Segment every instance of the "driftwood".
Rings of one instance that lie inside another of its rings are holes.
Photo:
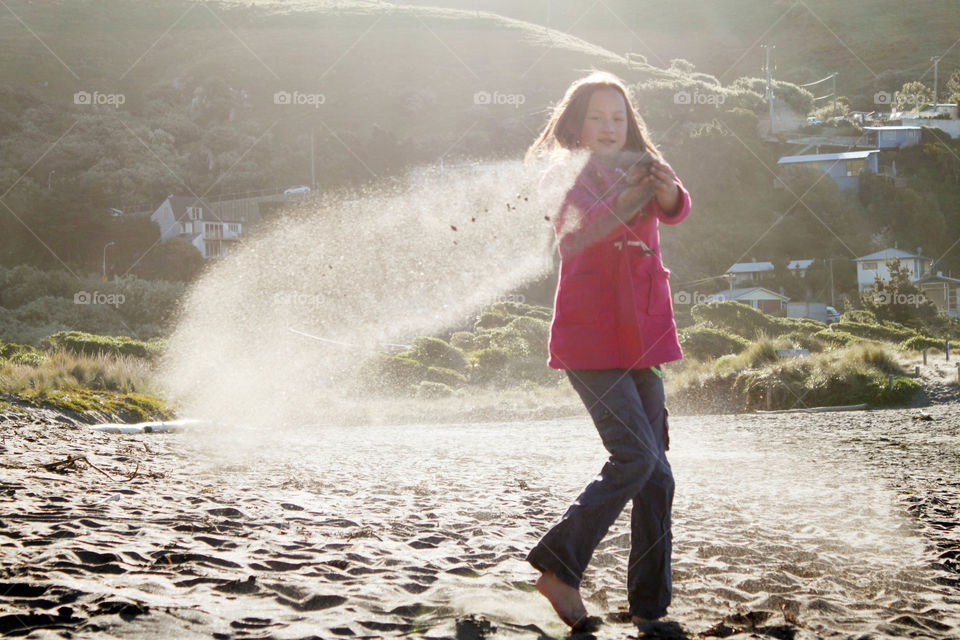
[[[50,463],[39,465],[39,467],[49,471],[56,471],[71,467],[76,467],[78,462],[82,462],[106,477],[111,480],[121,482],[127,482],[133,479],[138,475],[139,467],[139,461],[134,471],[130,476],[123,479],[114,478],[94,464],[84,455],[74,455],[66,457],[66,459]]]
[[[837,411],[845,411],[864,410],[869,405],[863,404],[807,408],[802,408],[779,410],[757,410],[756,414],[774,414],[797,413],[815,413]]]

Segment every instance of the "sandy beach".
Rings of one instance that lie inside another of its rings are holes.
[[[268,435],[236,429],[218,434],[196,428],[171,433],[105,434],[40,411],[6,416],[0,427],[0,539],[4,558],[0,583],[0,633],[33,638],[145,638],[564,637],[567,631],[532,585],[536,572],[523,561],[524,554],[599,469],[605,456],[592,425],[584,416],[518,421],[302,428]],[[649,632],[665,636],[809,638],[960,637],[960,406],[948,403],[924,409],[933,420],[920,420],[916,409],[809,414],[672,417],[670,458],[677,481],[674,523],[674,598],[668,623]],[[582,586],[590,612],[607,621],[594,635],[599,638],[638,637],[637,629],[623,621],[628,521],[624,515],[599,548]]]

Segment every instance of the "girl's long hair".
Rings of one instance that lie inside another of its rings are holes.
[[[634,107],[627,88],[619,77],[607,72],[597,71],[576,81],[568,88],[563,98],[555,107],[552,115],[535,142],[528,149],[525,156],[527,163],[543,154],[583,148],[579,138],[591,96],[597,89],[608,88],[618,91],[624,99],[627,113],[627,134],[624,150],[641,152],[647,151],[659,158],[663,157],[651,140],[645,123]]]

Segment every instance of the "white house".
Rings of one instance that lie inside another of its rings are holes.
[[[934,274],[930,274],[918,280],[916,284],[926,298],[935,304],[939,311],[955,318],[960,317],[960,279],[945,276],[939,271]]]
[[[860,291],[871,289],[878,274],[882,280],[888,280],[890,276],[889,265],[899,258],[900,263],[909,270],[911,282],[916,282],[929,273],[933,260],[928,257],[923,256],[918,252],[914,253],[896,248],[890,248],[855,259],[857,266],[858,287]]]
[[[790,298],[760,286],[756,287],[736,288],[732,290],[720,291],[711,297],[715,300],[732,300],[744,303],[766,313],[776,313],[783,310]]]
[[[233,243],[243,234],[246,215],[234,215],[230,208],[221,208],[217,211],[213,210],[213,205],[192,196],[179,196],[169,195],[151,216],[151,220],[158,224],[163,242],[175,237],[183,238],[195,246],[204,258],[215,258],[227,256]]]
[[[756,285],[766,280],[773,278],[775,269],[774,264],[768,261],[758,261],[754,258],[749,262],[736,263],[727,269],[726,273],[733,275],[733,286],[746,285]],[[803,260],[790,260],[786,268],[804,277],[807,270],[813,262],[812,258]]]

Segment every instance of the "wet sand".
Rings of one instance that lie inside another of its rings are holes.
[[[192,428],[171,434],[104,434],[39,413],[9,417],[0,424],[0,634],[32,637],[145,638],[563,637],[566,629],[531,586],[537,574],[522,557],[601,466],[606,454],[586,417],[492,423],[313,427],[271,434],[234,429],[224,439]],[[668,624],[650,631],[698,636],[805,638],[960,637],[960,404],[924,408],[934,420],[915,420],[916,410],[752,416],[671,417],[671,461],[677,481],[674,521],[674,600]],[[625,512],[596,553],[582,585],[590,613],[606,618],[597,638],[636,638],[638,630],[621,620],[629,539]],[[71,456],[84,456],[111,478],[82,462],[44,469]]]

